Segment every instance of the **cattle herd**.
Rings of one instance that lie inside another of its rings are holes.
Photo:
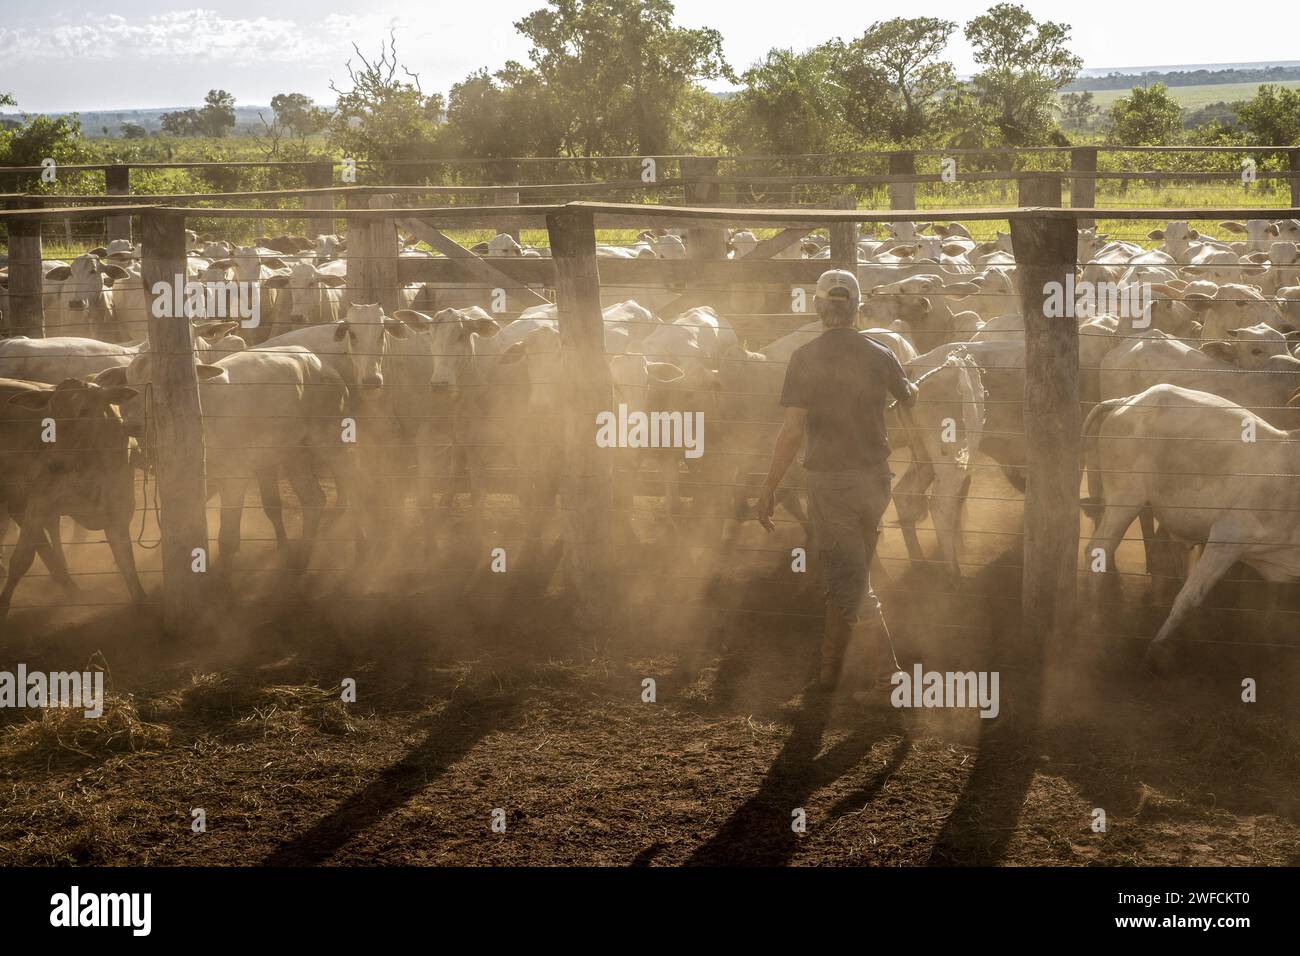
[[[208,492],[221,506],[214,571],[228,573],[238,552],[244,499],[253,482],[287,561],[305,569],[329,499],[321,479],[332,479],[336,505],[350,512],[359,556],[381,551],[412,496],[424,518],[426,542],[438,539],[458,492],[468,491],[471,522],[480,525],[489,488],[517,495],[528,521],[544,522],[555,507],[563,461],[565,383],[556,306],[539,304],[510,320],[476,305],[438,309],[420,282],[403,286],[394,312],[349,298],[345,236],[263,238],[246,247],[189,232],[188,279],[209,292],[190,313],[202,407]],[[1300,328],[1300,220],[1224,222],[1216,239],[1175,220],[1136,243],[1078,231],[1078,268],[1064,315],[1077,322],[1086,483],[1083,507],[1096,523],[1082,558],[1102,588],[1114,586],[1115,547],[1139,518],[1152,580],[1185,578],[1150,653],[1159,663],[1168,638],[1232,565],[1243,561],[1271,582],[1300,578],[1300,489],[1296,439],[1300,362],[1291,352]],[[153,299],[140,274],[140,248],[120,239],[70,260],[45,262],[45,337],[0,339],[0,497],[19,534],[0,601],[3,614],[21,577],[39,555],[56,584],[72,583],[59,538],[62,517],[103,532],[134,600],[144,600],[130,542],[137,470],[150,468],[153,430],[147,328]],[[978,460],[1023,492],[1027,454],[1023,425],[1024,329],[1010,236],[977,243],[960,223],[898,223],[857,245],[863,333],[890,348],[920,390],[914,408],[890,410],[892,443],[904,469],[895,486],[895,516],[912,561],[924,561],[917,525],[931,517],[945,574],[958,575],[962,509]],[[778,402],[786,361],[819,331],[806,320],[779,338],[738,336],[736,323],[707,305],[660,315],[660,292],[619,293],[604,307],[605,347],[614,409],[704,414],[709,446],[697,461],[665,447],[616,450],[616,515],[627,517],[634,491],[663,495],[667,515],[707,520],[746,517],[782,414]],[[685,258],[690,237],[661,228],[642,233],[633,245],[598,245],[598,257]],[[470,250],[486,258],[550,255],[502,233]],[[814,233],[777,258],[831,259],[828,242]],[[301,513],[301,536],[291,542],[281,502],[281,481],[292,487]],[[807,527],[797,468],[782,491],[781,504]],[[760,243],[752,231],[732,230],[727,255],[742,258]],[[251,300],[261,313],[254,328],[237,320]],[[401,256],[430,255],[407,242]],[[634,534],[621,518],[615,534]]]

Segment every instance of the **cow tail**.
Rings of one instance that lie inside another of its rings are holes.
[[[945,363],[956,367],[958,392],[962,405],[962,423],[965,436],[965,443],[956,456],[956,460],[963,470],[969,470],[979,447],[986,419],[986,394],[979,366],[969,354],[962,350],[952,354]]]
[[[1081,510],[1095,522],[1099,521],[1104,509],[1104,489],[1099,457],[1098,432],[1108,416],[1126,402],[1128,398],[1116,398],[1100,402],[1091,409],[1084,421],[1082,428],[1084,463],[1087,478],[1088,496],[1080,501]]]

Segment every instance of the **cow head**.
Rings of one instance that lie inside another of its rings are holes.
[[[494,337],[501,327],[487,312],[477,306],[466,309],[444,309],[432,316],[413,310],[399,310],[393,316],[426,338],[433,366],[428,385],[437,392],[457,393],[462,386],[469,384],[474,380],[474,359],[479,337]]]
[[[111,320],[111,298],[107,292],[114,281],[130,278],[131,274],[119,265],[105,262],[97,256],[88,253],[76,257],[68,266],[58,266],[46,272],[45,279],[54,289],[55,310],[62,324],[84,326],[92,332],[100,332]]]
[[[384,358],[387,354],[389,338],[407,338],[411,333],[409,327],[401,321],[384,315],[381,304],[360,304],[353,303],[349,307],[345,320],[353,367],[354,381],[364,391],[371,391],[382,387],[384,383]]]
[[[64,380],[54,387],[21,392],[9,398],[11,404],[55,420],[58,440],[47,444],[32,466],[33,486],[47,502],[56,502],[60,510],[101,515],[110,510],[129,515],[134,505],[128,449],[128,435],[115,405],[126,403],[138,393],[126,386],[105,387],[73,378]]]
[[[488,241],[486,256],[491,257],[521,257],[522,249],[518,242],[509,234],[499,233]]]

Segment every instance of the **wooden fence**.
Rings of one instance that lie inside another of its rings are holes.
[[[755,283],[807,282],[833,262],[854,262],[855,227],[862,222],[1009,220],[1025,323],[1025,433],[1028,446],[1023,573],[1023,641],[1029,652],[1069,641],[1075,630],[1075,565],[1078,551],[1079,423],[1078,329],[1073,321],[1050,320],[1044,311],[1050,282],[1063,287],[1076,270],[1078,222],[1102,216],[1135,219],[1196,216],[1293,218],[1298,208],[1133,209],[1059,208],[1059,180],[1036,176],[1022,184],[1022,196],[1039,200],[1033,207],[895,211],[675,207],[583,202],[540,206],[423,208],[371,207],[369,197],[356,192],[352,208],[334,211],[355,238],[347,283],[382,301],[402,281],[458,269],[485,279],[484,264],[510,281],[555,289],[565,383],[565,571],[580,619],[597,626],[613,613],[596,577],[606,566],[611,547],[612,467],[594,443],[596,414],[611,407],[611,393],[604,353],[601,284],[644,281],[740,288]],[[189,322],[150,317],[148,331],[153,367],[153,404],[157,416],[159,493],[163,504],[163,608],[169,627],[184,629],[198,599],[190,555],[208,542],[205,509],[203,431]],[[39,335],[43,327],[40,223],[93,213],[140,216],[144,241],[143,275],[147,286],[185,272],[185,223],[197,210],[173,207],[21,208],[0,212],[11,231],[10,290],[16,330]],[[702,242],[730,225],[781,229],[781,236],[828,226],[833,240],[831,260],[692,259],[675,261],[597,259],[596,230],[650,224],[688,228]],[[444,229],[485,226],[499,230],[542,225],[549,232],[551,260],[477,260],[478,264],[398,259],[396,243],[399,222],[432,236]],[[205,217],[248,217],[247,209],[203,209]]]

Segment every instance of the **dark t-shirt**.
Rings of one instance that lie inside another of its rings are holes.
[[[904,403],[911,400],[908,381],[895,355],[889,350],[848,327],[830,329],[794,352],[788,364],[780,405],[807,409],[807,445],[804,467],[812,472],[872,468],[888,459],[889,450],[883,413],[890,393]]]

